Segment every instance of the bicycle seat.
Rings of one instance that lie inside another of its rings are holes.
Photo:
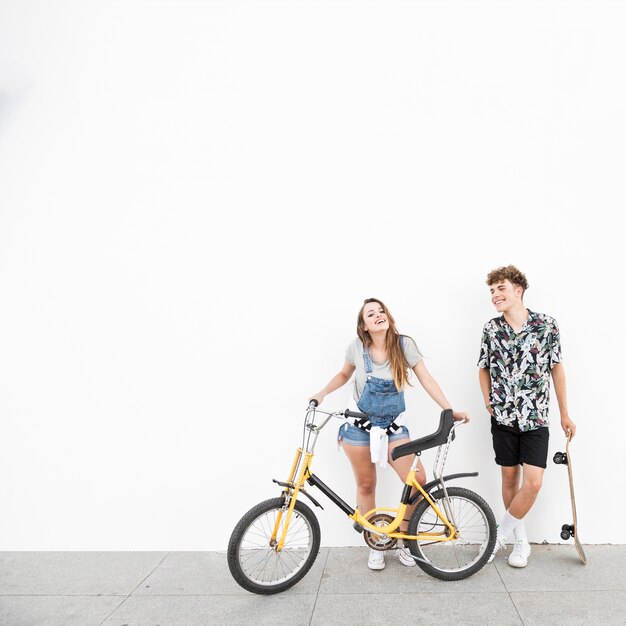
[[[420,438],[398,446],[394,448],[391,455],[393,460],[411,454],[416,454],[427,449],[445,444],[447,442],[449,434],[454,424],[453,413],[452,409],[445,409],[441,414],[438,430],[434,433],[425,437]]]

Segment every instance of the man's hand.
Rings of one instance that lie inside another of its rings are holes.
[[[576,426],[572,420],[567,415],[561,417],[561,425],[567,437],[571,431],[571,438],[575,437],[576,430]]]

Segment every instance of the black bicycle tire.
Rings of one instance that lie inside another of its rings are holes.
[[[414,556],[425,560],[417,560],[417,565],[426,573],[441,580],[452,581],[465,579],[480,570],[487,562],[494,548],[496,536],[496,522],[493,512],[487,502],[480,496],[471,490],[459,487],[448,487],[447,491],[450,498],[456,497],[463,498],[472,502],[480,509],[486,518],[489,531],[489,540],[478,560],[466,568],[454,571],[445,571],[432,564],[422,550],[418,540],[410,540],[404,541]],[[408,526],[408,534],[416,535],[420,519],[431,506],[427,499],[421,499],[410,518]],[[440,500],[444,497],[443,490],[438,490],[429,494],[435,501]]]
[[[239,585],[248,591],[264,595],[270,595],[284,591],[299,582],[309,571],[318,555],[321,538],[321,533],[318,521],[312,510],[304,503],[297,501],[294,508],[308,523],[312,537],[311,547],[304,563],[293,576],[277,584],[259,584],[249,577],[244,571],[239,560],[239,549],[247,531],[256,520],[265,513],[282,508],[284,500],[283,496],[261,502],[245,513],[233,530],[229,542],[227,552],[227,562],[232,576]]]

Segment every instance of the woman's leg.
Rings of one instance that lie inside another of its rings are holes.
[[[408,438],[393,441],[389,443],[389,462],[398,475],[401,481],[404,483],[413,463],[414,455],[403,456],[396,460],[392,460],[391,455],[392,450],[399,445],[406,443],[410,440]],[[424,468],[420,460],[418,460],[416,472],[416,480],[421,485],[426,484],[426,476]],[[408,525],[408,521],[417,503],[407,507],[404,520],[401,526],[401,530],[406,530]],[[417,489],[412,488],[412,495]]]
[[[357,506],[363,515],[375,507],[376,471],[375,464],[371,462],[370,446],[356,446],[350,445],[343,441],[342,446],[351,464],[356,481],[357,491]]]

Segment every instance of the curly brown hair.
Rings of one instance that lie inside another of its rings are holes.
[[[522,287],[525,292],[528,287],[528,282],[526,277],[519,269],[512,265],[503,266],[493,270],[487,275],[486,284],[489,286],[507,279],[514,285]]]

